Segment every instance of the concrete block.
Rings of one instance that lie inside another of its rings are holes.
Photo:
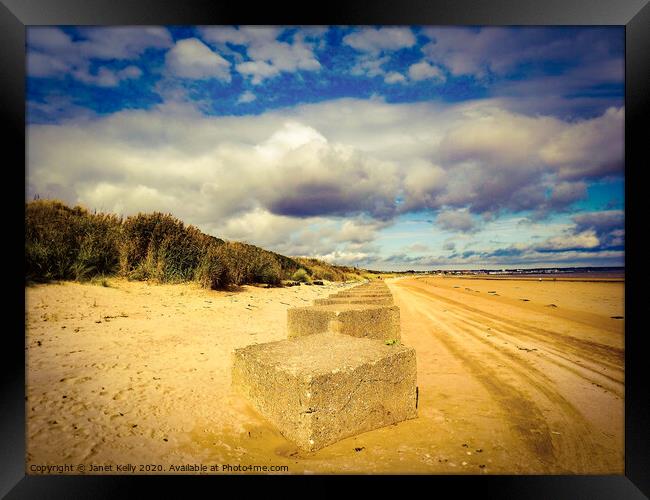
[[[330,305],[350,303],[351,304],[362,304],[385,305],[394,305],[393,297],[388,297],[384,298],[378,297],[363,298],[347,297],[340,298],[334,297],[318,299],[314,299],[314,305]]]
[[[351,297],[358,298],[392,298],[392,293],[368,292],[341,292],[334,294],[330,295],[331,298],[353,298]]]
[[[351,436],[416,417],[416,358],[414,349],[401,345],[388,345],[371,339],[357,338],[336,334],[319,334],[263,344],[253,345],[236,350],[233,355],[232,379],[235,388],[248,398],[252,405],[288,439],[304,450],[314,451]]]
[[[328,305],[319,305],[287,309],[287,333],[289,338],[328,332],[339,333],[356,337],[366,337],[381,340],[401,339],[399,306],[365,304],[341,303]]]

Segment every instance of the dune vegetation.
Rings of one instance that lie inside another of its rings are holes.
[[[25,204],[25,253],[27,282],[45,282],[57,280],[70,280],[83,281],[119,276],[134,280],[148,280],[164,283],[174,283],[194,281],[206,288],[218,289],[247,284],[263,284],[278,286],[287,280],[311,283],[318,280],[337,281],[361,280],[370,276],[366,270],[332,265],[318,259],[298,257],[291,258],[243,242],[227,241],[205,234],[195,227],[184,223],[170,214],[158,213],[142,213],[124,218],[111,214],[92,212],[80,206],[70,207],[60,201],[39,199]]]

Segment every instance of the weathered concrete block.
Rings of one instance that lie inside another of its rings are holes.
[[[367,292],[341,292],[334,294],[330,295],[331,298],[392,298],[392,293]]]
[[[246,396],[254,407],[288,439],[304,450],[317,450],[345,438],[408,419],[416,418],[416,358],[414,349],[401,345],[386,345],[375,340],[332,334],[321,334],[250,346],[236,350],[233,355],[232,380],[236,388]]]
[[[399,307],[395,306],[366,304],[339,303],[341,304],[319,305],[287,309],[287,333],[289,338],[328,332],[339,333],[356,337],[365,337],[382,340],[400,339],[400,320]]]
[[[361,298],[349,297],[344,297],[340,298],[336,297],[329,297],[331,298],[315,299],[314,301],[314,305],[330,305],[350,303],[351,304],[362,304],[385,305],[394,305],[393,297],[384,297],[386,298],[378,297]]]

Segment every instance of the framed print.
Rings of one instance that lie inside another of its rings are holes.
[[[648,2],[564,2],[539,6],[532,2],[423,2],[329,5],[315,13],[198,2],[86,2],[58,0],[2,3],[3,111],[15,164],[24,163],[24,175],[7,168],[23,185],[9,207],[23,216],[24,266],[10,265],[23,289],[6,295],[19,298],[8,314],[24,324],[24,336],[11,334],[4,365],[1,490],[8,498],[116,495],[147,476],[209,476],[221,481],[291,482],[305,476],[324,482],[362,475],[383,485],[390,477],[479,489],[495,497],[640,498],[648,494],[648,405],[641,340],[642,245],[633,226],[643,212],[639,195],[648,95]]]

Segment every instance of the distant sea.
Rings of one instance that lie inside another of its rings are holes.
[[[625,276],[625,267],[590,268],[587,267],[583,268],[555,268],[521,269],[489,270],[464,271],[463,274],[496,279],[500,278],[537,279],[563,279],[567,280],[571,279],[604,280],[624,280]]]

